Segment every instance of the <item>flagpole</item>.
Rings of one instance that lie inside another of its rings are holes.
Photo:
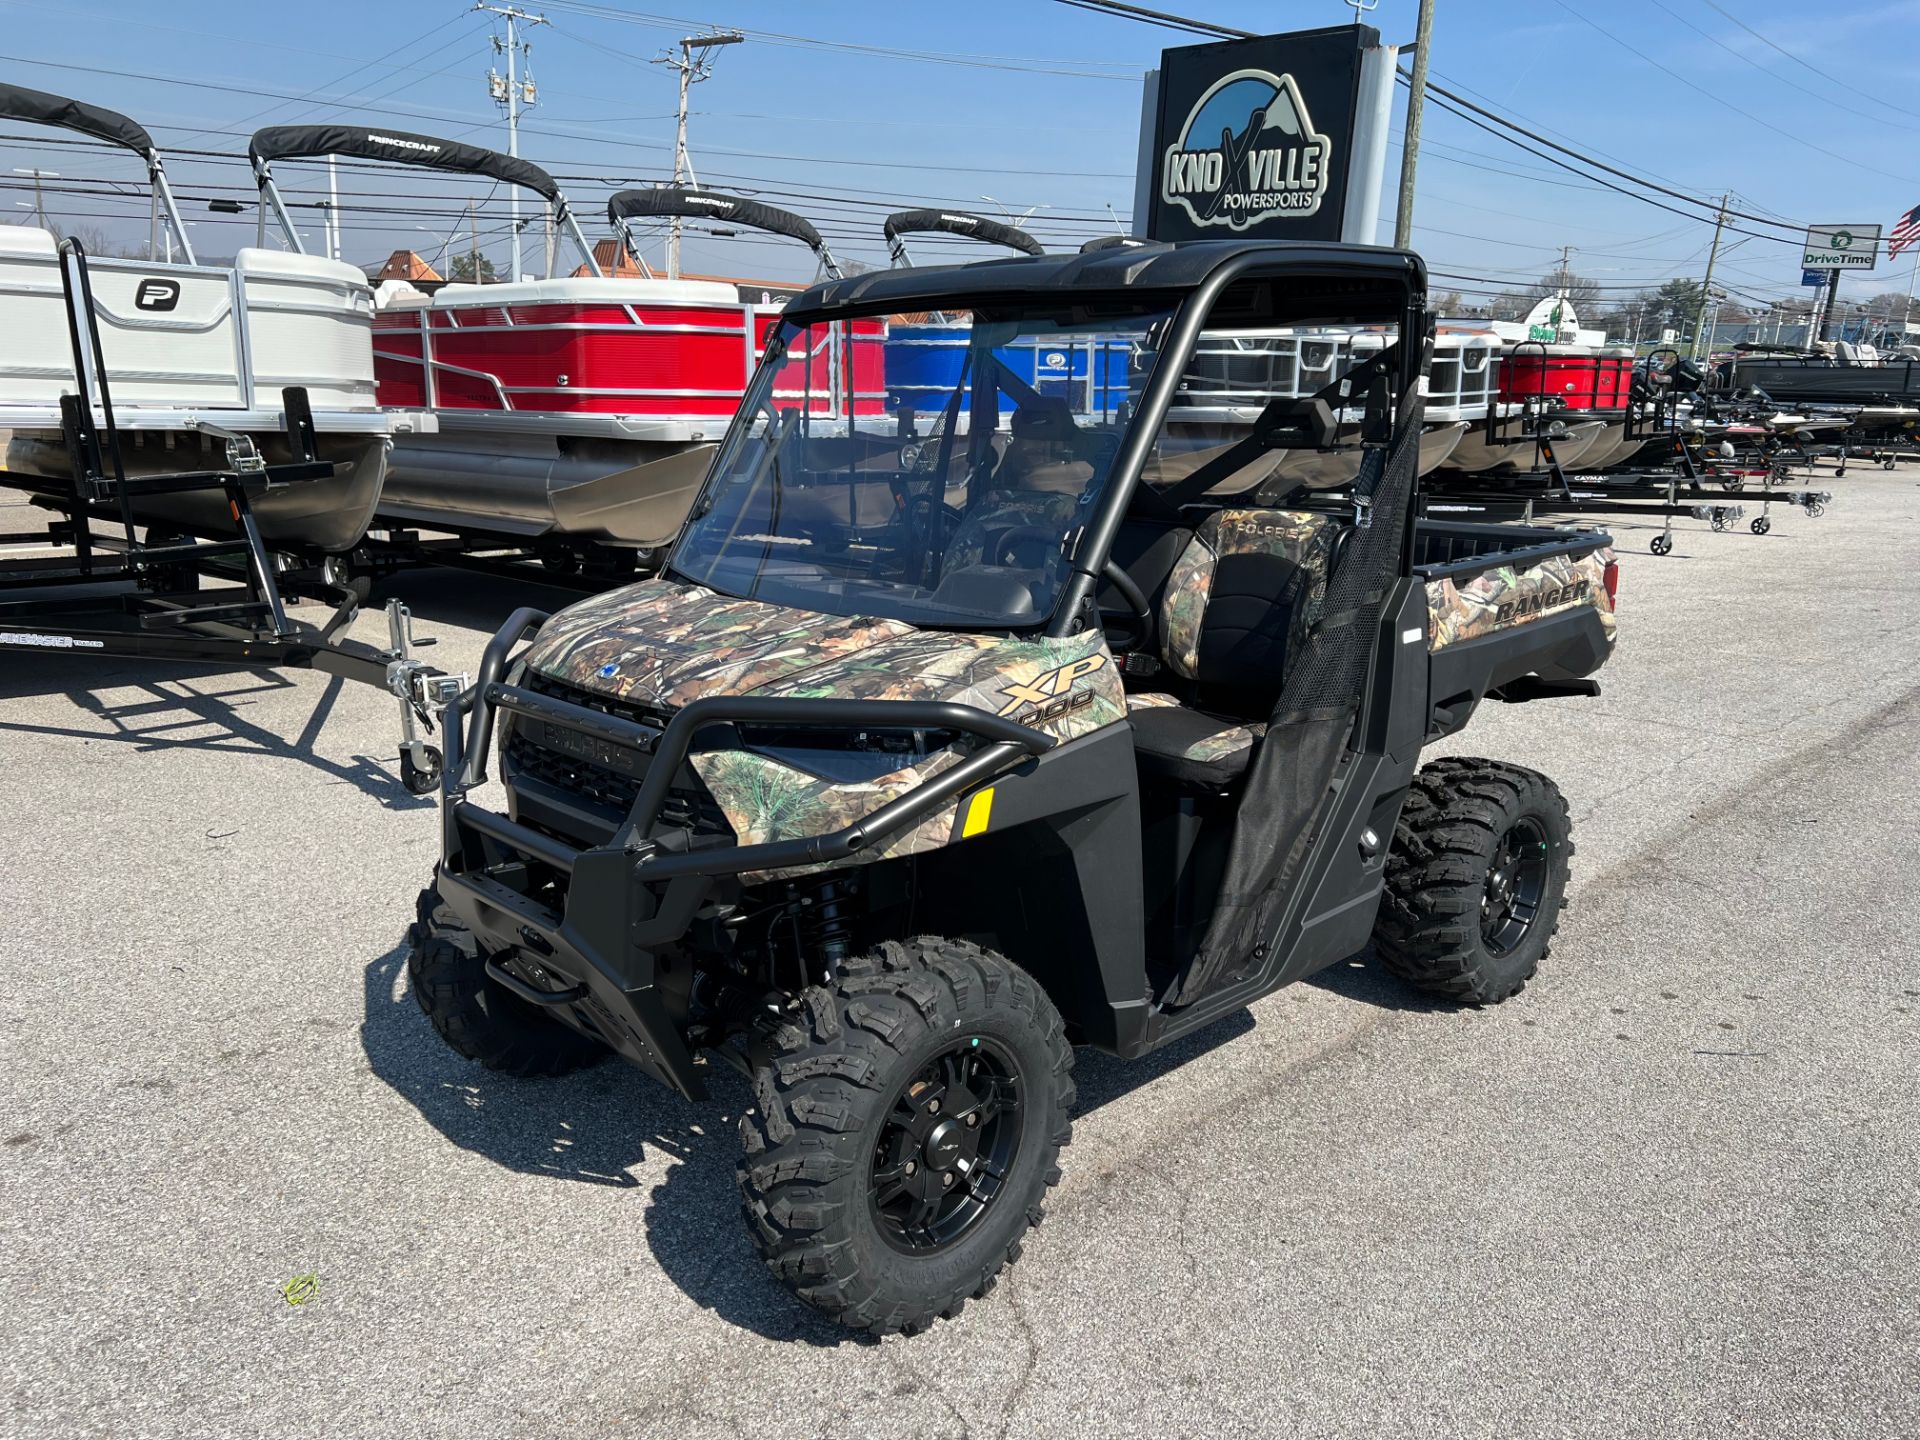
[[[1911,316],[1916,278],[1920,276],[1920,247],[1916,247],[1915,263],[1910,270],[1908,290],[1901,317],[1901,341],[1905,344],[1909,336],[1908,326],[1911,322]]]

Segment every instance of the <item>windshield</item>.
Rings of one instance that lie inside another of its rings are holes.
[[[1129,306],[1093,311],[1081,304],[1068,313],[962,313],[780,326],[669,563],[679,577],[726,594],[833,614],[890,618],[917,625],[1012,629],[1042,623],[1054,608],[1090,514],[1110,482],[1113,459],[1149,374],[1169,310]]]

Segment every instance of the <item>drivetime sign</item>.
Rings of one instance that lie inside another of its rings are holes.
[[[1880,246],[1881,228],[1878,224],[1862,225],[1842,225],[1810,226],[1806,236],[1802,265],[1804,270],[1874,270]]]

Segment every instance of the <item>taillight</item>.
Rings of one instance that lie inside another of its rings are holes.
[[[1617,561],[1610,561],[1604,566],[1603,579],[1603,586],[1608,599],[1610,609],[1617,610],[1617,598],[1619,574],[1619,567]]]

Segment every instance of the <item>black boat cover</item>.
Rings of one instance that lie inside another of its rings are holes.
[[[965,212],[925,209],[897,212],[887,217],[883,227],[885,239],[891,244],[900,234],[941,232],[977,239],[1007,247],[1025,254],[1037,256],[1045,253],[1044,248],[1030,236],[1016,227]]]
[[[151,156],[156,149],[149,131],[125,115],[64,97],[13,85],[0,85],[0,117],[72,130]]]
[[[548,173],[527,161],[483,148],[394,129],[336,125],[272,126],[258,131],[249,142],[249,157],[259,163],[279,159],[342,155],[415,165],[438,170],[483,175],[524,187],[553,202],[561,202],[560,188]]]
[[[797,239],[819,254],[824,251],[824,242],[815,227],[805,218],[757,201],[716,192],[677,187],[623,190],[610,198],[607,211],[609,222],[617,226],[628,217],[697,217],[736,223]]]

